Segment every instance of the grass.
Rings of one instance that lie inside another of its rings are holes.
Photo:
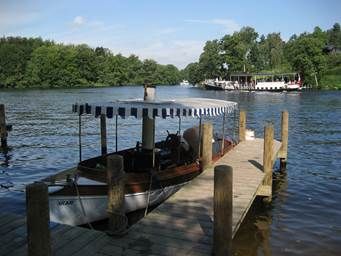
[[[323,89],[336,89],[341,90],[341,66],[340,66],[332,69],[328,70],[325,74],[321,79],[320,84]]]

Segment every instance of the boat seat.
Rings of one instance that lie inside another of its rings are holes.
[[[196,158],[198,157],[199,139],[199,129],[196,125],[195,127],[192,127],[185,130],[183,134],[183,137],[188,144],[192,150]]]

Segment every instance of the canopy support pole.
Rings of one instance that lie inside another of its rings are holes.
[[[81,163],[82,159],[82,147],[81,134],[82,130],[81,123],[81,115],[79,115],[79,121],[78,119],[79,125],[79,160]]]
[[[181,133],[181,117],[179,114],[179,125],[178,129],[179,139],[180,142],[177,150],[178,152],[178,163],[180,163],[180,157],[181,157],[180,155],[181,151],[180,153],[181,145],[181,136],[182,138]]]
[[[117,153],[118,149],[118,115],[116,115],[115,118],[115,150]]]
[[[202,136],[202,118],[200,115],[199,122],[199,139],[198,148],[199,146],[198,151],[198,157],[200,160],[201,156],[201,152]]]
[[[142,149],[146,152],[151,152],[152,156],[151,154],[152,167],[154,167],[155,163],[155,121],[154,117],[150,118],[148,116],[144,117],[143,116],[142,127]],[[144,87],[144,101],[150,102],[154,101],[155,97],[155,87],[146,85]]]
[[[180,136],[181,134],[181,118],[179,115],[179,123],[178,132]]]
[[[226,112],[224,112],[223,115],[222,131],[221,147],[221,155],[225,154],[224,153],[224,146],[225,142],[224,144],[225,132],[225,126],[226,116]]]
[[[107,153],[107,138],[106,121],[106,116],[105,114],[101,114],[100,117],[100,122],[101,140],[101,152],[102,156],[106,155]]]

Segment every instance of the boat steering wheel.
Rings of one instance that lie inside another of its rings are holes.
[[[165,146],[165,148],[167,148],[171,150],[173,150],[177,149],[177,148],[180,144],[179,135],[178,137],[178,132],[174,134],[171,133],[167,130],[168,135],[167,136],[164,144]]]

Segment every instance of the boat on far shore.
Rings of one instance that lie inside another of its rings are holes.
[[[208,79],[204,81],[203,84],[205,88],[205,89],[210,90],[236,90],[236,88],[233,82],[231,81],[215,79],[216,80],[210,79]]]
[[[180,83],[181,86],[189,86],[190,84],[188,80],[182,80]]]
[[[299,73],[272,74],[259,73],[255,74],[243,73],[238,74],[231,74],[229,80],[210,79],[206,79],[203,83],[205,89],[210,90],[226,90],[230,91],[234,90],[245,91],[260,91],[279,92],[298,91],[302,90],[302,84]]]

